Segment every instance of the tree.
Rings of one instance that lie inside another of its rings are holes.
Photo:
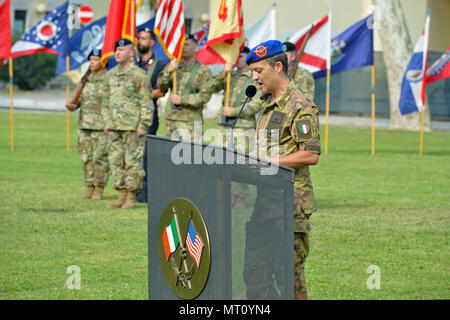
[[[376,14],[375,18],[379,26],[378,33],[382,43],[384,60],[386,67],[389,93],[390,107],[390,127],[395,129],[420,130],[420,113],[416,112],[402,116],[399,110],[399,103],[401,87],[404,73],[406,69],[413,52],[413,45],[409,34],[400,0],[372,0],[373,4],[376,5]],[[426,103],[424,128],[428,131],[431,131],[430,116],[430,108]]]

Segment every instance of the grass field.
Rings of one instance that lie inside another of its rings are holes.
[[[307,260],[306,274],[310,299],[450,299],[449,243],[450,211],[450,132],[425,133],[424,157],[418,157],[418,133],[400,131],[378,130],[376,137],[376,156],[370,156],[370,129],[330,127],[329,154],[321,156],[319,164],[311,169],[319,211],[312,216],[311,251]],[[105,205],[116,197],[111,180],[105,192],[105,201],[83,201],[77,199],[84,191],[81,163],[76,148],[76,114],[71,117],[71,152],[65,150],[65,116],[61,114],[15,113],[15,153],[9,150],[9,113],[0,111],[0,299],[147,299],[147,212],[144,203],[130,211],[105,209]],[[81,272],[81,290],[69,290],[66,285],[68,266],[79,265]],[[380,289],[369,290],[367,286],[367,268],[372,265],[378,266],[380,271]],[[211,122],[207,122],[208,128],[215,125]]]

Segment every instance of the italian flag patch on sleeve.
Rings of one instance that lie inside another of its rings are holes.
[[[311,124],[310,120],[299,120],[296,122],[297,126],[296,124],[298,135],[298,137],[302,139],[307,138],[311,138],[312,136],[312,131]]]

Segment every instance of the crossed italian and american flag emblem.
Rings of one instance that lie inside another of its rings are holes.
[[[196,231],[193,223],[191,218],[185,242],[189,253],[195,261],[198,269],[204,244],[200,236]],[[175,217],[173,217],[171,223],[164,230],[162,235],[165,252],[167,260],[169,260],[170,255],[177,249],[179,242],[180,237],[178,233],[177,223]]]

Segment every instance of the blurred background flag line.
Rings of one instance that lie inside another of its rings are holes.
[[[272,39],[276,39],[276,9],[274,6],[270,11],[260,18],[245,28],[245,45],[251,49],[260,43]]]
[[[39,52],[44,52],[52,54],[66,55],[68,44],[68,30],[67,25],[68,13],[68,2],[65,2],[45,16],[26,32],[22,36],[14,45],[11,50],[13,59],[21,56],[37,54]]]
[[[70,70],[74,70],[79,68],[87,62],[87,58],[90,52],[94,49],[98,49],[102,48],[104,39],[106,24],[106,16],[89,24],[74,34],[69,40]],[[170,61],[159,42],[156,42],[153,48],[156,58],[165,62]],[[58,59],[55,73],[60,74],[66,72],[65,58],[59,56]],[[137,32],[145,28],[153,29],[155,19],[153,18],[137,27]],[[109,60],[109,65],[115,65],[113,55]]]

